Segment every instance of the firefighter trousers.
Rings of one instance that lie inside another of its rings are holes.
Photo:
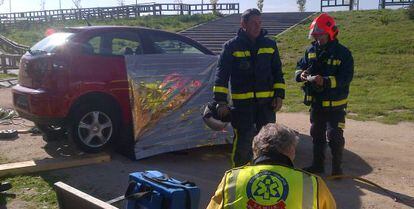
[[[276,119],[276,115],[273,109],[269,103],[261,104],[255,103],[249,106],[235,107],[232,111],[232,124],[234,131],[233,147],[232,156],[232,166],[237,167],[242,166],[252,161],[252,141],[254,137],[260,130],[263,126],[269,123],[275,123]]]
[[[310,118],[311,126],[310,133],[313,139],[313,165],[319,167],[319,166],[323,167],[325,156],[325,151],[327,142],[331,149],[332,159],[332,163],[333,169],[341,169],[342,157],[345,141],[343,134],[343,130],[345,126],[345,117],[346,113],[344,109],[334,110],[326,110],[310,109]]]

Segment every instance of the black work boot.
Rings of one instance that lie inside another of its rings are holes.
[[[339,148],[331,149],[332,157],[332,176],[338,175],[342,175],[343,174],[342,165],[341,165],[342,163],[343,147],[337,147]]]
[[[312,165],[304,168],[302,169],[304,170],[311,173],[318,174],[324,173],[324,166],[325,154],[326,144],[314,144],[313,147],[313,160]]]

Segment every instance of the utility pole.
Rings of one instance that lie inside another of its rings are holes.
[[[61,4],[61,0],[59,0],[59,9],[61,10],[62,9]]]
[[[9,0],[9,10],[11,14],[12,12],[11,0]]]

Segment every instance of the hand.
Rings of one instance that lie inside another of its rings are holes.
[[[315,84],[319,86],[323,86],[324,80],[322,76],[318,75],[316,75],[314,79]]]
[[[281,108],[283,103],[283,99],[279,97],[275,97],[277,98],[274,98],[272,102],[272,106],[275,112],[278,112]]]
[[[307,81],[307,76],[309,75],[308,71],[304,70],[301,74],[300,77],[302,81]]]
[[[217,107],[217,113],[220,119],[222,119],[226,117],[226,116],[230,114],[230,110],[228,106],[224,104],[219,104]]]

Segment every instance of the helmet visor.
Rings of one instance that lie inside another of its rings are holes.
[[[319,28],[317,24],[314,24],[313,28],[310,29],[308,37],[309,39],[316,38],[322,35],[326,34],[328,33],[324,30],[320,28]]]

